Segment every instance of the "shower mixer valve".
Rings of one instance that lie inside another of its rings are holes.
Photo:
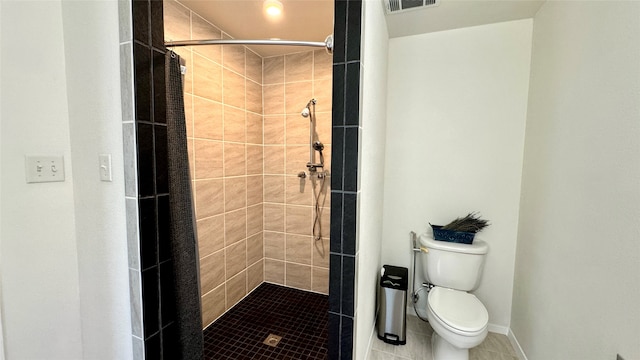
[[[323,169],[323,164],[317,163],[307,163],[306,167],[307,166],[310,172],[314,172],[318,171],[318,168]]]

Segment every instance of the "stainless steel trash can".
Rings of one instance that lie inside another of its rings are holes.
[[[406,344],[406,308],[407,302],[408,272],[407,268],[388,265],[384,265],[381,274],[378,290],[378,309],[377,328],[378,338],[387,343],[398,345],[402,345]]]

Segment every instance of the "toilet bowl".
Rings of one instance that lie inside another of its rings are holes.
[[[469,349],[479,345],[487,337],[488,315],[487,310],[480,300],[474,295],[468,292],[476,289],[479,285],[485,258],[488,251],[488,246],[484,241],[477,239],[471,244],[459,244],[434,240],[429,234],[422,234],[420,238],[420,244],[425,250],[421,252],[423,274],[427,282],[435,286],[429,291],[426,308],[427,318],[433,328],[432,343],[433,360],[469,360]]]
[[[488,312],[482,303],[473,295],[462,291],[438,287],[434,287],[429,293],[427,303],[427,317],[434,331],[432,338],[432,351],[434,360],[468,360],[469,349],[479,345],[487,337]]]

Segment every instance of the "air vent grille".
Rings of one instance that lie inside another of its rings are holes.
[[[391,14],[425,8],[439,5],[439,0],[383,0],[387,14]]]
[[[401,10],[400,4],[400,0],[389,0],[388,3],[388,10],[389,12],[393,12]]]

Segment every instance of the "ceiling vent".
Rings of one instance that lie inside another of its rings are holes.
[[[441,0],[383,0],[385,8],[387,14],[392,14],[399,13],[412,10],[422,9],[428,7],[438,6]]]

